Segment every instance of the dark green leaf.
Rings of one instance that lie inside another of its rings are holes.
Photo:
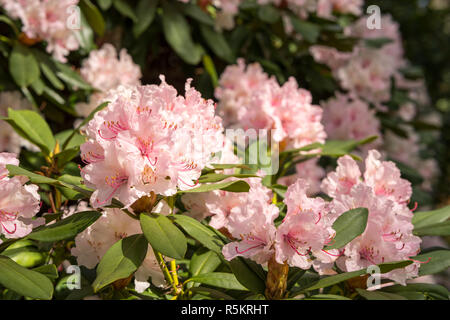
[[[191,282],[191,281],[200,283],[221,288],[233,290],[248,290],[244,286],[243,287],[237,279],[236,279],[235,275],[231,273],[214,272],[212,273],[207,273],[198,275],[191,278],[185,282]]]
[[[133,27],[133,35],[137,38],[149,27],[154,19],[158,2],[158,0],[151,0],[153,1],[145,0],[139,0],[136,10],[137,21]]]
[[[95,5],[89,0],[80,0],[79,5],[81,10],[85,16],[90,26],[91,26],[95,33],[101,36],[103,35],[105,28],[105,23],[101,14]]]

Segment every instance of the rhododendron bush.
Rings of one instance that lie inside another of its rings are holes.
[[[156,300],[225,299],[423,299],[448,300],[450,206],[445,206],[439,184],[446,175],[438,156],[443,120],[428,92],[423,70],[407,58],[401,26],[389,12],[368,11],[364,0],[130,0],[0,0],[0,299],[152,299]]]

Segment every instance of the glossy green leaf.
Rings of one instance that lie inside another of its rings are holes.
[[[415,213],[412,219],[412,222],[415,228],[415,229],[435,225],[442,222],[447,221],[450,217],[450,205],[442,208],[430,211],[420,211]]]
[[[74,237],[95,222],[101,215],[101,213],[97,211],[84,211],[72,215],[62,220],[58,221],[53,224],[46,226],[42,226],[35,229],[26,238],[47,242],[52,242],[61,240],[65,239],[69,239]]]
[[[150,244],[154,249],[171,258],[180,259],[184,258],[187,248],[187,242],[185,236],[166,216],[157,214],[140,214],[140,222],[143,233]]]
[[[8,109],[8,118],[14,122],[16,126],[20,128],[22,132],[26,135],[27,139],[28,140],[39,147],[45,154],[49,155],[54,149],[56,142],[51,130],[46,122],[37,112],[30,110],[18,110]]]
[[[233,63],[234,59],[234,55],[227,41],[222,33],[216,31],[213,27],[201,24],[200,25],[200,30],[203,37],[210,48],[217,56],[221,58],[225,61],[229,63]]]
[[[326,247],[325,250],[336,249],[342,248],[348,243],[363,233],[366,228],[367,224],[368,218],[369,213],[367,208],[357,208],[348,211],[339,216],[333,224],[332,228],[336,231],[336,235],[334,238],[334,243],[331,245]]]
[[[50,300],[53,295],[53,286],[50,280],[44,275],[38,272],[32,271],[20,266],[9,258],[4,256],[0,256],[0,284],[5,287],[14,291],[21,295],[32,298]]]
[[[185,232],[198,241],[204,246],[219,255],[219,257],[222,257],[222,246],[225,244],[222,240],[213,230],[194,219],[188,216],[184,215],[175,215],[174,217],[177,224],[182,227]]]
[[[97,267],[97,276],[92,285],[94,292],[98,292],[101,289],[117,280],[127,278],[139,268],[147,253],[148,243],[143,234],[136,234],[120,240],[110,247],[101,260]]]
[[[250,188],[250,187],[247,182],[246,182],[242,180],[238,180],[236,181],[231,181],[213,184],[204,184],[199,187],[187,190],[179,191],[179,193],[192,193],[207,192],[215,190],[222,190],[232,192],[248,192]]]
[[[185,282],[191,282],[191,281],[200,283],[216,287],[233,290],[242,290],[247,291],[247,288],[241,285],[239,281],[236,279],[235,275],[231,273],[214,272],[212,273],[207,273],[198,275],[190,278]]]
[[[450,250],[436,250],[434,251],[428,252],[420,254],[411,258],[421,262],[419,270],[419,276],[434,274],[446,270],[450,267]]]

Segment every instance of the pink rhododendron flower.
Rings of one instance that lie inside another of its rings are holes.
[[[309,91],[299,88],[295,79],[291,78],[281,87],[274,77],[269,78],[258,64],[249,65],[246,70],[243,60],[239,60],[238,65],[228,66],[220,78],[220,86],[216,91],[216,96],[219,100],[219,109],[227,125],[232,127],[270,131],[273,139],[277,142],[282,142],[282,148],[298,148],[316,142],[324,143],[326,135],[321,121],[322,111],[320,107],[312,105],[312,98]]]
[[[214,105],[212,101],[203,99],[198,91],[190,86],[190,79],[186,84],[186,92],[185,97],[177,95],[176,89],[166,83],[161,75],[162,84],[132,87],[120,87],[116,90],[111,91],[107,100],[111,102],[105,109],[97,113],[85,129],[89,141],[81,146],[82,159],[89,164],[82,169],[82,176],[87,186],[95,189],[90,201],[93,207],[108,205],[115,196],[127,207],[139,198],[152,192],[167,196],[175,194],[178,188],[184,190],[195,187],[202,170],[209,162],[213,153],[220,151],[224,144],[224,139],[221,119],[214,114]]]
[[[371,110],[367,103],[357,98],[353,99],[347,95],[336,93],[336,97],[331,98],[326,101],[321,103],[324,112],[323,117],[323,122],[328,138],[335,140],[361,140],[373,136],[378,136],[377,140],[367,145],[362,146],[361,149],[364,151],[380,146],[382,143],[379,120],[375,117],[375,110]]]
[[[84,117],[86,117],[98,106],[105,101],[108,91],[116,88],[121,85],[139,85],[142,74],[139,66],[135,64],[125,48],[120,50],[119,57],[113,45],[106,43],[98,50],[91,51],[88,58],[83,61],[80,71],[81,76],[92,86],[100,91],[91,95],[88,103],[79,103],[75,106],[78,114]]]
[[[229,243],[223,247],[222,252],[226,260],[231,260],[238,256],[249,258],[260,264],[266,264],[273,254],[273,246],[275,238],[276,229],[273,222],[279,213],[278,207],[272,204],[268,204],[264,197],[258,199],[258,194],[249,195],[245,200],[233,208],[238,210],[232,210],[228,217],[226,227],[233,237],[242,240]]]
[[[235,215],[239,216],[246,210],[244,207],[249,198],[257,198],[263,203],[270,204],[272,195],[270,190],[262,185],[260,178],[246,178],[245,181],[249,183],[250,187],[250,191],[247,193],[241,193],[229,192],[221,190],[215,190],[210,192],[195,194],[189,193],[182,195],[182,201],[185,207],[188,211],[187,214],[192,217],[201,220],[206,217],[211,216],[210,225],[216,229],[220,229],[224,228],[228,230],[229,226],[229,218]],[[236,178],[230,178],[230,180],[234,180]]]
[[[31,219],[39,212],[40,206],[40,195],[37,193],[38,187],[32,184],[24,184],[28,179],[20,176],[8,178],[8,171],[6,168],[6,164],[18,165],[19,161],[14,154],[8,153],[0,153],[0,233],[7,238],[20,238],[25,236],[31,232],[33,227],[40,225],[44,222],[42,218],[36,219]]]
[[[28,38],[47,41],[47,52],[51,53],[55,59],[66,63],[66,57],[70,51],[78,50],[79,44],[73,29],[69,28],[70,24],[75,25],[81,21],[74,21],[78,18],[71,8],[75,8],[79,0],[0,0],[0,3],[11,17],[16,19],[20,19],[23,25],[22,30]]]
[[[132,219],[119,209],[106,209],[97,221],[81,233],[76,236],[75,241],[75,246],[71,251],[72,255],[76,257],[78,264],[90,268],[94,268],[111,246],[120,240],[129,236],[142,233],[139,221]],[[138,292],[142,292],[149,287],[148,278],[151,277],[154,285],[161,286],[165,284],[164,276],[154,255],[152,248],[148,246],[147,254],[142,264],[135,273],[135,287]]]
[[[335,232],[331,227],[332,221],[328,216],[328,205],[322,198],[309,198],[307,195],[308,185],[305,180],[299,179],[296,183],[288,187],[284,202],[287,206],[287,213],[285,218],[278,228],[276,234],[275,253],[276,251],[276,261],[282,265],[285,261],[291,266],[295,266],[304,269],[309,269],[313,263],[310,253],[316,257],[317,262],[331,263],[337,257],[338,251],[336,250],[326,251],[322,249],[328,244],[334,236]]]
[[[337,261],[338,266],[343,270],[350,272],[362,269],[380,263],[406,260],[420,252],[421,239],[413,235],[412,213],[406,205],[412,193],[410,183],[400,177],[400,172],[393,162],[379,160],[381,156],[376,150],[371,150],[365,162],[366,166],[363,179],[356,163],[350,156],[341,157],[338,161],[337,171],[329,174],[322,184],[323,191],[333,198],[330,207],[331,212],[330,217],[334,220],[346,211],[359,207],[368,208],[369,216],[367,226],[363,234],[354,239],[343,248]],[[397,269],[381,276],[404,284],[407,279],[417,276],[420,263],[415,261],[413,264],[403,269]]]

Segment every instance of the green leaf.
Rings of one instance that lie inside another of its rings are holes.
[[[219,299],[230,300],[235,300],[234,298],[218,290],[213,289],[205,287],[193,287],[189,289],[191,292],[201,294],[201,295],[209,297],[215,300]]]
[[[6,167],[8,171],[10,176],[16,176],[16,175],[29,177],[28,178],[30,179],[31,183],[38,184],[58,184],[58,181],[54,179],[46,177],[42,175],[36,174],[20,167],[12,165],[6,165]]]
[[[147,253],[148,243],[143,234],[136,234],[120,240],[113,245],[105,254],[97,267],[97,276],[92,285],[94,292],[98,292],[101,289],[117,280],[127,278],[139,268]]]
[[[202,175],[199,179],[198,183],[203,183],[218,182],[232,177],[237,178],[241,178],[241,179],[245,178],[258,177],[260,176],[253,174],[227,174],[211,173],[207,173],[209,174]]]
[[[73,147],[75,148],[70,148],[63,151],[55,155],[55,157],[57,160],[58,169],[59,168],[63,168],[65,165],[66,164],[79,155],[80,150],[79,147]]]
[[[424,253],[411,258],[418,261],[425,262],[420,265],[419,272],[419,276],[428,275],[438,273],[447,269],[450,268],[450,250],[438,250]]]
[[[415,229],[435,225],[442,222],[447,221],[450,217],[450,205],[436,210],[428,211],[416,212],[412,218],[412,222],[415,228]]]
[[[13,121],[16,126],[21,129],[22,133],[26,135],[27,140],[38,146],[45,154],[49,155],[54,149],[56,142],[50,129],[48,125],[44,119],[36,112],[31,110],[18,110],[8,109],[8,115],[9,119]]]
[[[43,253],[39,252],[32,242],[32,245],[23,244],[22,243],[30,240],[20,240],[13,244],[1,253],[3,255],[10,258],[15,262],[21,266],[27,268],[31,268],[39,265],[45,262],[45,257]]]
[[[0,284],[5,287],[14,291],[21,295],[36,299],[42,299],[51,300],[53,293],[53,286],[50,280],[45,275],[22,267],[9,258],[4,256],[0,256]]]
[[[90,26],[91,26],[95,33],[99,35],[99,36],[103,36],[105,28],[105,22],[102,16],[102,15],[95,5],[89,0],[80,0],[79,5],[81,10],[85,16]]]
[[[331,294],[319,294],[306,298],[302,299],[305,300],[351,300],[351,299],[344,296],[337,295]]]
[[[419,292],[425,295],[425,296],[429,296],[435,299],[446,300],[450,299],[450,294],[448,290],[444,287],[440,285],[424,283],[409,283],[407,286],[397,285],[387,287],[382,290],[386,292],[401,294],[407,292]]]
[[[331,245],[326,247],[325,250],[337,249],[343,247],[358,236],[362,234],[366,228],[369,213],[367,208],[357,208],[348,211],[339,216],[333,224],[332,228],[336,231],[336,235],[334,239],[335,242]]]
[[[222,261],[217,254],[212,251],[206,250],[205,248],[201,248],[195,252],[192,257],[189,267],[190,274],[193,276],[196,276],[200,274],[213,272],[221,263]]]
[[[158,0],[148,1],[150,0],[140,0],[137,5],[136,11],[137,21],[133,27],[133,35],[137,38],[149,27],[154,19],[158,2]]]
[[[379,49],[388,44],[393,42],[393,40],[389,38],[373,38],[369,39],[365,39],[365,45],[368,47],[372,48]]]
[[[92,87],[87,83],[85,81],[79,74],[70,67],[69,66],[59,62],[55,61],[53,61],[54,64],[57,70],[56,75],[67,84],[73,87],[73,88],[77,88],[87,90],[92,90]]]
[[[98,3],[101,9],[105,11],[106,10],[110,8],[112,4],[112,0],[97,0]]]
[[[201,23],[211,26],[215,26],[215,24],[214,19],[197,5],[189,3],[186,4],[182,5],[181,4],[181,9],[184,13],[186,15],[196,20]]]
[[[295,31],[302,35],[303,38],[307,41],[311,43],[316,43],[320,34],[320,26],[316,24],[302,20],[291,14],[290,17],[291,22],[293,27]]]
[[[327,140],[322,149],[320,155],[327,156],[338,157],[346,155],[357,147],[361,145],[369,144],[378,138],[377,136],[372,136],[358,141],[354,140],[348,140],[344,141],[334,140]]]
[[[138,20],[138,19],[132,7],[126,1],[122,0],[112,0],[114,1],[113,4],[116,10],[120,12],[123,15],[131,19],[136,23]]]
[[[363,297],[368,300],[408,300],[404,297],[396,294],[379,291],[371,291],[365,290],[358,288],[356,288],[357,292]]]
[[[322,278],[311,286],[306,288],[305,290],[309,291],[331,286],[344,281],[366,274],[366,269],[361,269],[361,270],[350,272],[340,274]],[[406,261],[385,263],[378,265],[381,273],[386,273],[399,268],[403,268],[413,263],[413,262],[408,260]]]
[[[192,189],[187,190],[179,191],[179,193],[192,193],[207,192],[215,190],[222,190],[232,192],[248,192],[250,188],[250,187],[247,182],[246,182],[242,180],[238,180],[236,181],[232,181],[214,184],[204,184],[199,187]]]
[[[276,23],[280,18],[280,14],[279,10],[275,8],[271,5],[260,5],[258,9],[258,17],[263,21],[267,23],[272,24]]]
[[[205,54],[202,59],[204,67],[211,79],[213,87],[216,88],[218,85],[218,77],[216,69],[214,63],[209,55]]]
[[[450,221],[444,221],[446,222],[437,223],[437,224],[419,228],[415,228],[413,232],[416,236],[450,236]]]
[[[32,269],[33,271],[38,272],[44,275],[51,280],[54,280],[58,278],[59,276],[58,271],[55,264],[48,264],[50,265],[45,265]]]
[[[50,225],[46,226],[42,226],[35,229],[26,238],[47,242],[53,242],[65,239],[71,239],[84,230],[96,221],[101,215],[101,213],[97,211],[84,211],[72,215],[62,220]]]
[[[163,5],[163,9],[164,11],[162,17],[163,32],[167,41],[174,51],[188,64],[197,65],[201,60],[201,53],[194,43],[191,36],[190,27],[184,16],[179,13],[171,4],[165,1]]]
[[[35,81],[39,78],[40,74],[39,66],[36,59],[32,53],[28,48],[17,42],[14,46],[9,58],[9,70],[12,77],[16,83],[20,87],[26,87]]]
[[[75,147],[79,147],[82,144],[86,142],[86,137],[76,132],[75,133],[73,137],[67,145],[65,149],[70,149]],[[68,138],[72,135],[74,130],[68,129],[70,130],[65,130],[55,134],[55,138],[58,142],[60,146],[63,146],[66,142]]]
[[[222,33],[215,31],[213,27],[201,24],[199,26],[202,35],[208,45],[214,53],[225,61],[229,63],[233,63],[234,59],[234,55],[225,38]]]
[[[218,254],[222,259],[222,247],[224,243],[216,233],[208,227],[202,224],[196,220],[188,216],[184,215],[175,215],[174,217],[177,224],[183,228],[185,232],[198,241],[207,248]]]
[[[55,88],[59,90],[63,90],[64,89],[64,85],[56,76],[54,72],[51,67],[43,62],[39,62],[41,63],[39,64],[42,72],[47,79]]]
[[[239,282],[244,286],[250,290],[255,293],[259,293],[264,294],[265,288],[265,276],[262,269],[257,272],[257,268],[262,266],[256,264],[252,261],[239,257],[237,257],[229,262],[231,269],[234,274]]]
[[[157,214],[140,214],[140,222],[143,233],[150,244],[154,249],[169,257],[177,259],[183,259],[187,249],[187,242],[184,235],[166,216]]]
[[[196,282],[208,285],[226,289],[235,290],[242,290],[247,291],[248,289],[241,285],[239,281],[236,279],[235,275],[231,273],[214,272],[212,273],[207,273],[198,275],[190,278],[185,282]]]

